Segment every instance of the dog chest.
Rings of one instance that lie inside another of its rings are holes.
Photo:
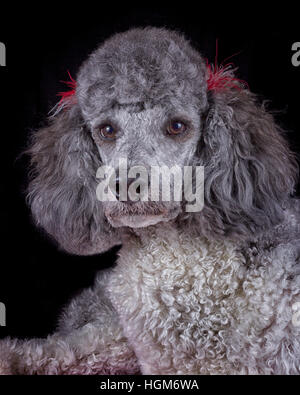
[[[182,373],[193,360],[199,362],[207,359],[211,349],[223,359],[225,352],[225,345],[220,336],[220,331],[230,327],[235,311],[235,297],[239,290],[245,269],[241,264],[242,258],[231,243],[210,242],[200,238],[191,238],[189,234],[168,232],[168,237],[164,238],[154,232],[147,232],[147,237],[131,240],[120,252],[119,260],[108,285],[110,297],[118,313],[125,333],[134,348],[139,360],[144,367],[144,373],[152,373],[159,372],[172,373],[177,354],[181,354]],[[195,366],[195,373],[199,372],[200,366]],[[149,363],[149,359],[158,363]]]

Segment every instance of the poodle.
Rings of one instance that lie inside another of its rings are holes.
[[[300,300],[300,203],[294,196],[298,173],[295,155],[291,152],[281,129],[274,121],[273,117],[229,67],[210,66],[202,56],[181,33],[163,28],[146,27],[115,34],[99,46],[82,65],[75,81],[71,81],[72,90],[64,95],[46,127],[33,134],[29,150],[31,157],[31,175],[28,193],[28,199],[36,224],[43,229],[68,253],[83,255],[99,254],[121,244],[117,262],[113,267],[100,271],[93,286],[72,300],[61,315],[56,332],[43,339],[3,339],[0,343],[0,369],[2,374],[184,374],[300,374],[300,327],[293,317]],[[203,209],[194,213],[185,211],[185,200],[155,201],[98,201],[95,191],[99,182],[96,176],[98,167],[107,166],[117,169],[120,158],[127,158],[129,166],[141,165],[148,169],[152,166],[204,166]]]

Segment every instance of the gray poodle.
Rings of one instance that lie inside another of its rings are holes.
[[[65,96],[46,127],[34,134],[30,151],[32,166],[29,200],[35,221],[68,252],[83,255],[98,254],[122,243],[116,266],[99,273],[93,286],[74,299],[61,315],[57,331],[46,339],[19,340],[6,338],[0,342],[0,371],[4,374],[292,374],[300,373],[300,323],[294,318],[300,303],[299,225],[300,215],[300,202],[292,197],[297,179],[297,166],[280,129],[265,108],[257,103],[256,97],[234,76],[232,70],[212,68],[180,33],[149,27],[114,35],[89,56],[80,69],[76,81],[75,93]],[[204,208],[198,212],[185,212],[185,201],[99,201],[95,192],[99,183],[96,174],[101,164],[117,168],[119,158],[127,158],[129,166],[204,166]]]

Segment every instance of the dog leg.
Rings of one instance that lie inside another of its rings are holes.
[[[81,374],[139,374],[139,366],[135,355],[128,343],[119,324],[117,315],[110,302],[105,295],[104,285],[107,281],[108,273],[100,273],[93,289],[87,289],[78,297],[73,300],[62,315],[57,332],[44,339],[19,340],[15,339],[4,339],[0,341],[0,374],[45,374],[49,375],[58,374],[62,375]]]

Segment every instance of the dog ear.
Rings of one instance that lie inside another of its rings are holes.
[[[204,189],[205,207],[199,218],[211,232],[225,234],[235,232],[248,234],[259,229],[265,229],[283,219],[283,210],[294,190],[298,172],[297,164],[294,156],[290,151],[281,131],[263,105],[257,104],[256,97],[248,89],[244,89],[237,80],[233,80],[231,86],[209,91],[209,107],[198,149],[200,164],[205,166],[205,184]]]
[[[28,151],[31,157],[31,166],[30,181],[28,191],[28,199],[36,224],[44,228],[67,252],[83,255],[88,255],[102,252],[119,243],[119,239],[114,229],[108,224],[103,212],[101,203],[96,198],[96,171],[101,164],[101,160],[98,151],[82,118],[79,106],[77,104],[68,109],[63,109],[50,121],[49,125],[33,134],[32,143]]]

